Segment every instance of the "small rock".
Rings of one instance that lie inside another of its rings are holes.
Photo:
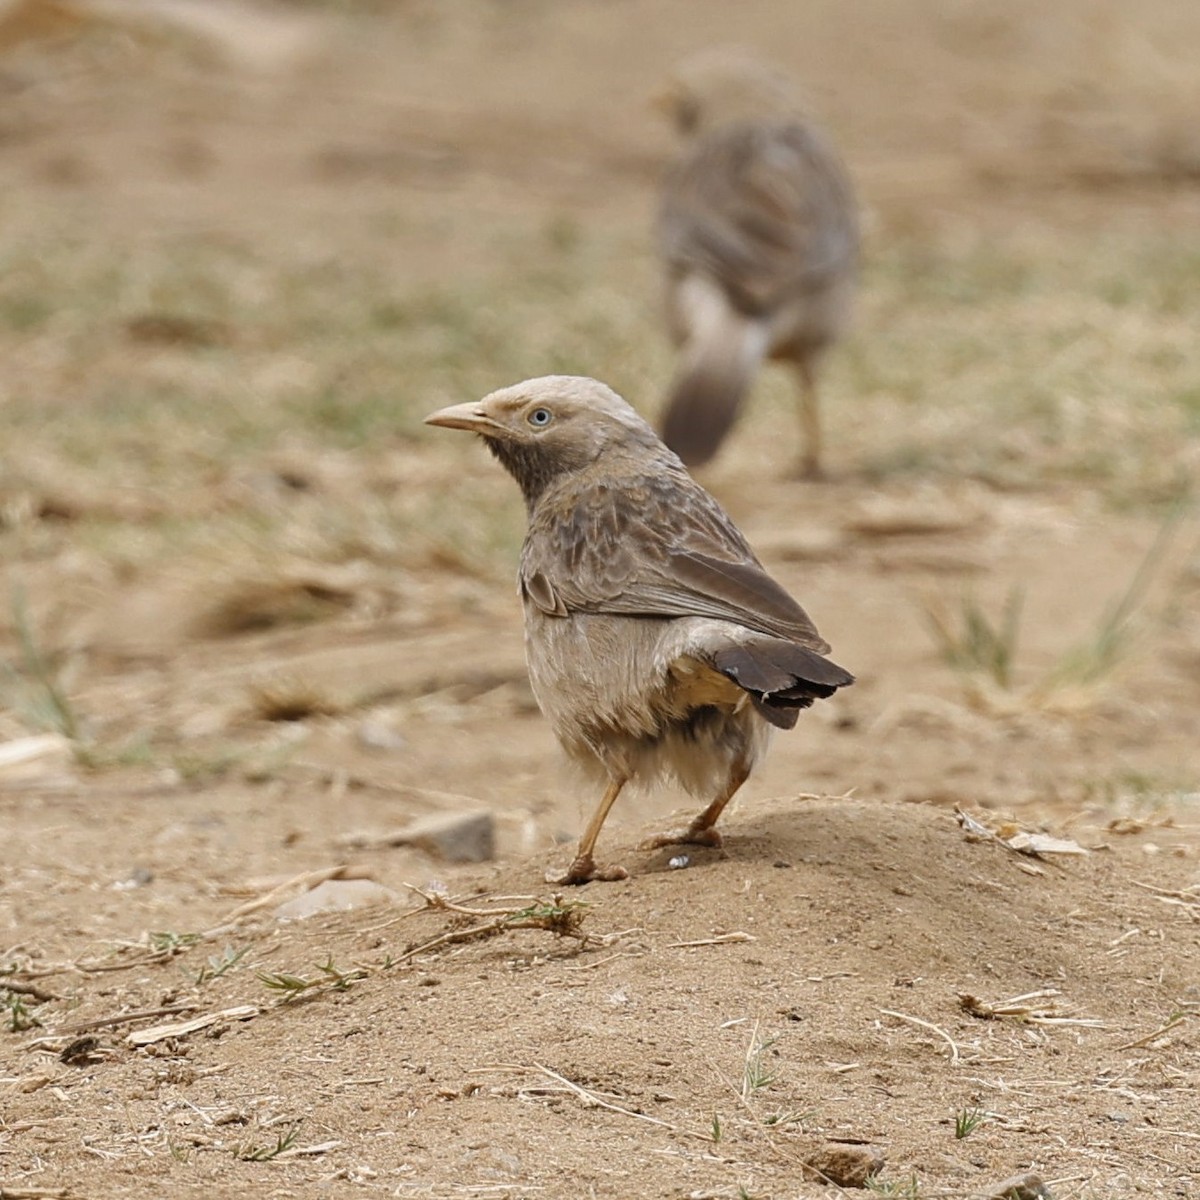
[[[1036,1173],[1028,1172],[1023,1174],[1010,1177],[994,1187],[988,1194],[988,1200],[1052,1200],[1051,1193],[1045,1184]]]
[[[358,728],[357,733],[359,742],[368,749],[386,752],[399,752],[406,749],[407,741],[401,734],[389,725],[380,721],[363,721]]]
[[[493,1179],[517,1179],[523,1174],[523,1166],[520,1157],[494,1147],[487,1147],[469,1151],[463,1158],[464,1163],[474,1168],[480,1176]]]
[[[495,852],[495,828],[494,817],[490,811],[474,811],[429,816],[413,822],[393,838],[393,844],[406,844],[413,845],[448,862],[483,862],[493,859]]]
[[[118,881],[112,885],[114,890],[125,891],[147,886],[155,880],[155,872],[146,866],[134,866],[126,878]]]
[[[336,879],[325,881],[301,895],[285,902],[276,908],[275,915],[279,920],[301,920],[323,912],[346,911],[381,903],[395,903],[401,898],[397,892],[371,880],[361,879]]]
[[[68,1065],[79,1066],[90,1065],[98,1061],[96,1053],[101,1045],[100,1039],[93,1036],[85,1036],[74,1039],[61,1051],[59,1057],[60,1061]]]
[[[883,1153],[874,1147],[831,1143],[808,1155],[805,1166],[813,1179],[841,1187],[866,1187],[870,1178],[876,1175],[883,1169],[885,1161]]]

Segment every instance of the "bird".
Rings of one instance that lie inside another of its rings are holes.
[[[711,51],[684,62],[658,100],[687,142],[685,150],[667,176],[661,193],[657,224],[658,250],[665,266],[667,321],[681,354],[661,421],[663,439],[691,467],[709,462],[732,427],[762,361],[769,359],[791,362],[798,376],[802,445],[797,474],[814,480],[823,474],[822,438],[817,389],[817,368],[824,352],[848,327],[856,285],[860,235],[854,189],[830,139],[797,100],[785,75],[734,51]]]
[[[825,657],[830,649],[800,605],[766,572],[732,519],[634,409],[605,383],[583,376],[547,376],[504,387],[479,400],[441,409],[424,418],[427,424],[476,433],[517,482],[524,496],[528,523],[517,574],[524,615],[525,649],[532,690],[566,755],[604,788],[565,874],[547,876],[549,882],[566,885],[627,878],[623,866],[597,865],[594,852],[603,823],[623,788],[632,782],[646,786],[673,779],[708,804],[687,827],[649,839],[643,849],[686,843],[720,847],[717,819],[765,753],[772,730],[793,728],[800,710],[854,682],[852,674]]]

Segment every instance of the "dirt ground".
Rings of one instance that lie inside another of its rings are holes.
[[[241,1195],[802,1197],[858,1186],[903,1198],[993,1197],[1003,1180],[1032,1173],[1057,1199],[1194,1195],[1200,1187],[1200,541],[1194,485],[1200,454],[1199,10],[1175,3],[867,3],[683,0],[227,4],[19,0],[0,10],[0,562],[0,1198]],[[728,449],[703,477],[860,680],[780,738],[727,817],[724,852],[637,850],[684,802],[669,792],[622,800],[601,847],[631,878],[560,893],[545,884],[596,800],[565,768],[526,683],[513,575],[524,520],[516,489],[477,444],[419,424],[431,409],[552,370],[596,374],[652,413],[671,373],[651,237],[655,187],[674,147],[646,100],[687,52],[734,41],[790,66],[838,139],[861,193],[867,239],[858,327],[830,359],[825,384],[833,478],[817,485],[787,479],[796,426],[786,374],[767,370]],[[495,856],[465,864],[392,836],[417,819],[481,811],[494,819]],[[289,921],[278,906],[375,886],[375,904]],[[1021,833],[1060,839],[1041,855],[1020,850]]]

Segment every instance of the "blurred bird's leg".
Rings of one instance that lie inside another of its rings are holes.
[[[624,867],[616,866],[597,868],[593,856],[594,848],[602,827],[611,808],[627,781],[628,776],[618,776],[611,779],[603,796],[592,816],[579,844],[576,856],[564,875],[559,876],[550,871],[545,878],[548,883],[563,885],[576,885],[595,881],[615,881],[627,878],[628,874]]]
[[[715,825],[724,809],[749,776],[750,768],[746,760],[739,758],[734,764],[725,786],[717,797],[685,828],[653,836],[639,844],[642,850],[658,849],[665,846],[690,844],[714,847],[721,847],[722,838]]]
[[[824,474],[822,463],[822,434],[815,367],[811,358],[803,357],[797,363],[800,393],[799,404],[803,442],[800,458],[797,467],[797,476],[802,479],[819,480]]]

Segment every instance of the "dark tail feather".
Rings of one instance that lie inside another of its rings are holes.
[[[809,707],[815,699],[829,698],[840,688],[854,683],[854,676],[830,660],[803,646],[780,639],[766,639],[725,647],[713,654],[713,666],[749,694],[756,710],[766,719],[778,727],[788,729],[794,726],[800,709]]]
[[[725,309],[721,299],[694,332],[684,362],[674,382],[662,421],[662,439],[690,466],[699,466],[711,459],[736,420],[743,399],[766,350],[766,333],[760,323]]]
[[[662,436],[667,445],[689,466],[699,466],[710,460],[735,422],[750,381],[748,373],[738,363],[724,364],[699,363],[675,381],[662,423]]]

